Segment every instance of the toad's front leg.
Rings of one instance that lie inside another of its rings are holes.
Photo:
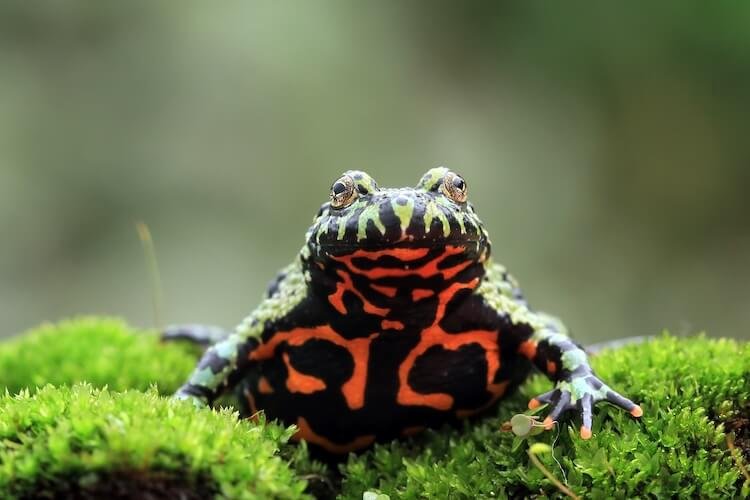
[[[530,360],[552,380],[556,382],[556,388],[534,398],[529,403],[529,408],[534,409],[543,404],[549,404],[552,409],[544,421],[545,427],[549,430],[564,412],[575,410],[580,412],[582,419],[580,434],[583,439],[589,439],[591,435],[593,405],[601,401],[606,401],[628,411],[635,417],[640,417],[643,413],[640,407],[612,389],[596,376],[589,364],[587,356],[583,349],[562,332],[557,321],[540,313],[538,325],[531,336],[520,344],[519,351]]]
[[[190,399],[198,406],[210,405],[217,398],[229,388],[233,387],[245,374],[251,363],[248,355],[258,347],[259,341],[255,338],[247,338],[233,332],[207,349],[187,382],[180,387],[174,397],[180,399]],[[176,336],[173,338],[186,338],[183,336]],[[202,344],[200,336],[197,342]]]

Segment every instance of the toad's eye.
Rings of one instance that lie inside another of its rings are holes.
[[[357,191],[355,187],[353,179],[349,175],[345,175],[340,178],[332,185],[330,195],[330,203],[332,208],[336,209],[343,208],[351,204],[357,197]]]
[[[467,199],[467,186],[462,177],[452,172],[448,172],[444,178],[441,187],[441,191],[452,200],[458,203],[464,203]]]

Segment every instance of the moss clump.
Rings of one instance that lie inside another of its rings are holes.
[[[600,404],[594,422],[594,438],[587,442],[578,438],[575,425],[563,424],[554,449],[571,489],[587,498],[684,497],[729,498],[748,494],[748,485],[727,449],[724,423],[740,414],[750,401],[750,346],[728,340],[710,340],[702,337],[680,340],[666,335],[654,341],[603,353],[592,360],[599,375],[611,385],[642,404],[645,414],[641,421],[634,420],[626,412]],[[529,398],[552,387],[543,377],[535,377],[521,389],[521,393],[501,403],[497,416],[465,425],[464,430],[448,429],[428,432],[420,438],[380,446],[360,456],[352,456],[342,468],[343,482],[342,498],[361,498],[364,491],[379,491],[396,498],[496,498],[526,496],[563,496],[530,462],[527,453],[529,442],[521,442],[498,430],[502,423],[524,408]],[[540,456],[547,468],[563,481],[561,469],[550,456]],[[533,438],[531,442],[554,443],[555,431]]]
[[[750,344],[702,338],[679,339],[666,335],[651,342],[602,353],[591,360],[599,375],[611,385],[642,405],[645,415],[640,421],[608,405],[598,405],[590,442],[577,437],[578,420],[561,425],[558,430],[523,441],[499,430],[503,421],[526,408],[527,399],[552,387],[541,375],[533,378],[515,395],[503,401],[493,416],[465,423],[461,429],[447,428],[429,431],[416,438],[379,445],[364,454],[349,457],[335,477],[317,462],[311,462],[304,447],[285,444],[290,432],[278,427],[234,422],[234,415],[182,408],[152,392],[116,394],[83,386],[67,389],[44,388],[34,396],[6,397],[0,404],[0,497],[57,491],[106,496],[97,486],[139,484],[141,489],[163,497],[224,495],[237,498],[251,483],[257,496],[298,496],[303,484],[291,472],[308,479],[309,492],[348,499],[375,498],[381,492],[393,498],[483,498],[563,496],[530,461],[526,451],[533,442],[553,444],[559,467],[550,455],[539,456],[548,469],[578,494],[590,498],[672,497],[693,496],[712,498],[750,496],[750,482],[745,481],[726,444],[731,430],[747,464],[750,454]],[[157,382],[162,393],[170,393],[190,374],[197,356],[187,345],[161,344],[154,333],[134,332],[117,320],[85,318],[40,328],[0,346],[0,382],[13,391],[46,383],[69,384],[83,380],[111,389],[145,388]],[[290,468],[274,455],[280,446]]]
[[[196,364],[197,354],[191,347],[180,343],[161,343],[156,332],[140,332],[132,330],[121,320],[105,318],[84,317],[53,324],[46,324],[0,344],[0,387],[14,393],[24,388],[33,388],[47,384],[70,385],[84,380],[98,387],[108,386],[112,390],[138,389],[144,391],[156,382],[162,395],[172,393],[185,381]]]
[[[145,491],[163,498],[194,498],[215,496],[221,498],[302,498],[305,485],[276,454],[279,448],[292,434],[278,425],[238,421],[236,414],[226,411],[195,410],[189,403],[172,401],[161,397],[153,390],[147,392],[129,391],[118,393],[93,388],[89,385],[77,385],[71,388],[43,387],[32,395],[27,391],[0,398],[0,498],[92,498],[96,497],[141,498]]]

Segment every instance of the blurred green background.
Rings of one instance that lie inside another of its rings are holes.
[[[707,329],[711,335],[750,338],[750,226],[749,221],[750,3],[570,3],[306,2],[33,2],[9,1],[0,5],[0,331],[8,336],[40,322],[81,313],[117,314],[138,325],[152,325],[150,278],[133,222],[146,220],[154,234],[164,287],[164,320],[235,325],[256,303],[267,282],[300,248],[305,230],[336,177],[347,168],[365,169],[384,186],[414,185],[427,168],[444,164],[464,174],[471,198],[491,233],[495,256],[516,274],[534,306],[562,316],[580,340],[590,342],[632,335],[653,334],[666,326],[678,334]]]

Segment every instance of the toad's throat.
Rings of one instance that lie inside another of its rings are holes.
[[[427,248],[423,247],[415,248],[399,247],[376,250],[359,249],[351,253],[340,256],[331,255],[330,259],[342,265],[346,272],[364,277],[374,281],[389,278],[400,278],[414,276],[425,279],[438,277],[448,282],[477,261],[466,257],[466,250],[463,246],[448,245],[439,248]]]
[[[328,301],[339,314],[345,315],[353,313],[347,305],[346,298],[352,296],[358,298],[363,312],[387,319],[383,324],[398,330],[404,316],[417,311],[423,303],[435,306],[436,297],[443,297],[441,292],[457,284],[463,289],[474,289],[484,273],[484,267],[475,260],[464,258],[464,248],[456,246],[447,246],[439,250],[424,248],[391,248],[372,251],[360,249],[347,255],[330,257],[335,265],[331,270],[335,274],[333,290],[327,294]]]

